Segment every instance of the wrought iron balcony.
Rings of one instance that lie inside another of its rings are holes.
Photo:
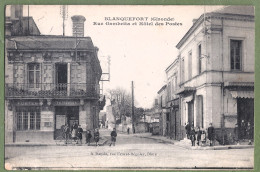
[[[72,97],[78,98],[76,97],[83,98],[99,98],[99,90],[97,86],[98,85],[93,84],[81,83],[73,84],[75,83],[67,84],[61,84],[47,83],[31,84],[11,83],[12,84],[8,83],[5,86],[5,96],[8,98],[36,98],[40,97],[47,98],[64,98],[69,97],[74,98]]]

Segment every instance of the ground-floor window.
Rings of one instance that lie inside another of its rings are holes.
[[[16,108],[17,126],[17,130],[21,131],[24,130],[40,130],[40,124],[41,120],[40,109],[39,107],[18,107]]]

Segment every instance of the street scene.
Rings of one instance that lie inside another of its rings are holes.
[[[5,169],[10,170],[73,170],[96,169],[100,170],[119,169],[147,169],[152,170],[175,169],[254,169],[254,103],[255,25],[254,6],[126,6],[25,5],[7,5],[5,21],[5,160]]]
[[[76,145],[58,146],[54,145],[38,146],[36,145],[32,146],[16,147],[10,146],[6,148],[6,156],[10,156],[6,158],[6,168],[13,166],[17,169],[57,169],[68,169],[72,168],[81,169],[97,169],[100,167],[107,169],[108,168],[127,169],[125,168],[146,169],[169,169],[173,168],[180,169],[191,169],[198,168],[213,167],[221,169],[226,167],[242,169],[251,169],[253,166],[253,155],[254,151],[252,148],[240,149],[208,150],[191,150],[187,147],[182,147],[169,142],[165,142],[157,138],[149,138],[149,135],[140,134],[132,135],[133,134],[119,133],[117,139],[115,146],[110,146],[110,139],[103,145],[97,147],[93,145],[89,146],[85,144],[81,145]],[[104,129],[101,132],[103,136],[109,138],[110,132]]]

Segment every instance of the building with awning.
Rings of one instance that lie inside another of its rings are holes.
[[[196,127],[206,130],[211,122],[216,130],[216,139],[221,143],[225,144],[234,137],[234,132],[235,124],[238,124],[239,133],[244,133],[242,123],[254,125],[254,71],[255,51],[254,46],[255,31],[254,6],[228,6],[218,10],[203,14],[197,19],[193,19],[193,24],[176,46],[179,51],[178,61],[180,79],[178,84],[179,88],[174,92],[180,97],[180,103],[179,110],[181,114],[181,126],[184,126],[188,122]],[[246,139],[246,135],[239,135],[239,139]],[[229,138],[223,140],[224,136]]]

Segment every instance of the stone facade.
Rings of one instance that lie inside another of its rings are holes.
[[[242,119],[246,123],[254,124],[254,107],[249,105],[254,103],[254,63],[255,59],[254,40],[255,34],[254,11],[253,7],[245,6],[244,7],[230,6],[218,11],[202,15],[193,25],[176,46],[179,50],[179,58],[178,56],[180,71],[180,87],[177,93],[180,97],[181,124],[183,128],[188,121],[195,126],[206,130],[211,122],[216,129],[216,139],[222,142],[226,140],[224,144],[231,141],[234,136],[234,132],[235,124],[238,124],[240,132],[242,132],[241,125]],[[240,108],[242,105],[243,109]]]
[[[67,123],[70,127],[74,121],[80,125],[84,131],[93,129],[98,127],[99,118],[100,104],[100,92],[99,83],[102,72],[99,62],[97,54],[98,49],[94,46],[90,37],[76,37],[62,36],[26,35],[14,36],[6,34],[5,72],[6,70],[5,81],[5,142],[48,142],[57,138],[62,132],[62,127]],[[12,33],[12,31],[8,31],[5,33]],[[80,38],[80,42],[76,41]]]

